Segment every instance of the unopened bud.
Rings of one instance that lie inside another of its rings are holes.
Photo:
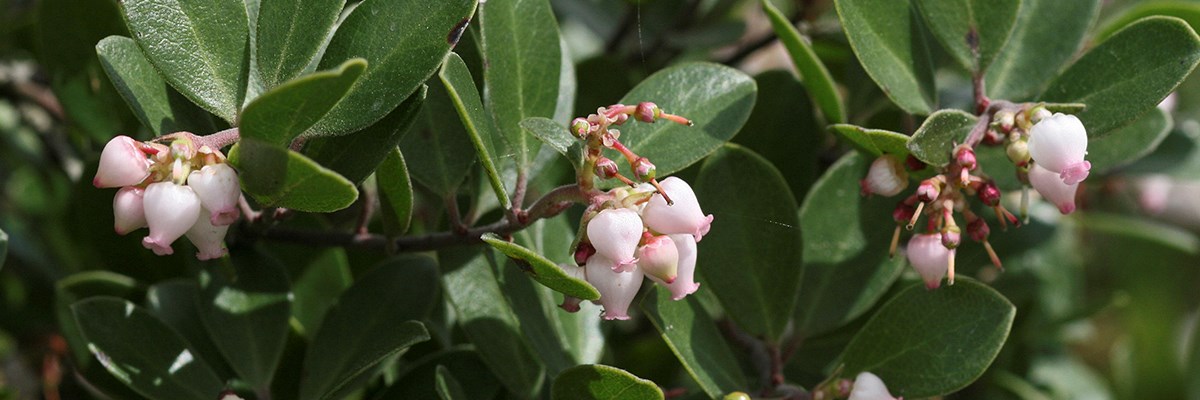
[[[625,123],[629,118],[629,114],[625,114],[621,113],[623,114],[616,114],[613,118],[612,122],[610,122],[614,125],[621,125]]]
[[[982,203],[990,207],[994,207],[998,205],[1002,194],[994,182],[989,180],[983,183],[977,191],[977,196]]]
[[[1006,136],[994,129],[988,129],[985,133],[982,142],[987,145],[992,146],[997,146],[1003,144]]]
[[[975,153],[971,147],[963,145],[960,145],[955,152],[955,160],[959,165],[968,170],[975,170],[977,166],[977,161]]]
[[[867,177],[860,181],[863,195],[878,194],[889,197],[898,194],[906,188],[908,184],[908,174],[897,158],[892,155],[886,154],[879,157],[871,164]]]
[[[1011,132],[1015,124],[1015,113],[1011,111],[1004,110],[998,112],[994,115],[994,119],[1002,132],[1006,133]]]
[[[597,162],[594,168],[595,175],[603,179],[610,179],[617,175],[618,171],[618,166],[616,162],[606,157],[601,157]]]
[[[1038,106],[1029,112],[1030,118],[1031,123],[1035,124],[1046,118],[1052,116],[1052,113],[1043,106]]]
[[[661,110],[655,103],[649,102],[640,102],[638,105],[634,115],[636,119],[642,122],[653,123],[660,114]]]
[[[587,119],[581,118],[575,118],[571,124],[571,130],[574,135],[579,138],[585,138],[589,132],[590,124]]]
[[[922,181],[917,190],[916,194],[921,202],[931,202],[939,197],[942,186],[941,180],[935,177]]]
[[[906,223],[910,221],[916,212],[915,207],[908,205],[903,202],[900,202],[893,211],[892,215],[895,222],[900,223]]]
[[[1006,149],[1006,154],[1011,162],[1019,166],[1025,165],[1029,162],[1030,158],[1027,141],[1023,140],[1018,140],[1009,144]]]
[[[956,226],[947,226],[942,230],[940,239],[943,246],[952,250],[957,248],[961,243],[961,230]]]
[[[990,234],[990,229],[985,220],[981,218],[978,218],[967,224],[967,231],[972,240],[979,242],[985,241]]]
[[[646,182],[653,180],[656,176],[656,166],[643,157],[641,157],[634,161],[633,167],[634,175],[639,181]]]

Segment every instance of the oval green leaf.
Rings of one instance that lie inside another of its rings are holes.
[[[1179,18],[1187,22],[1194,28],[1200,25],[1200,4],[1184,1],[1155,0],[1138,3],[1123,11],[1119,15],[1104,22],[1102,28],[1098,29],[1094,41],[1102,42],[1127,25],[1145,17],[1159,15]]]
[[[1037,95],[1062,67],[1069,60],[1083,47],[1085,36],[1099,14],[1101,0],[1023,0],[1009,41],[988,68],[985,81],[989,97],[1016,101],[1030,99]],[[1074,16],[1069,19],[1062,16]]]
[[[346,208],[358,198],[358,191],[354,184],[336,173],[317,164],[299,153],[252,139],[244,138],[228,152],[230,161],[238,170],[242,188],[262,207],[281,207],[308,212],[332,212]]]
[[[932,32],[942,45],[958,63],[969,71],[985,71],[1009,39],[1019,10],[1022,6],[1022,0],[916,0],[916,4]]]
[[[293,139],[323,118],[346,94],[367,68],[367,63],[362,59],[350,59],[334,70],[313,73],[288,82],[257,97],[246,107],[241,119],[240,134],[242,138],[251,138],[278,146],[288,146]]]
[[[259,80],[264,87],[269,89],[298,76],[310,65],[334,27],[335,23],[345,4],[345,0],[269,0],[260,2],[255,36],[256,66]]]
[[[849,124],[837,124],[830,126],[831,130],[847,140],[859,150],[871,156],[877,157],[883,154],[890,154],[905,158],[909,153],[908,144],[911,138],[901,133],[878,129],[871,129]]]
[[[600,295],[596,289],[585,281],[569,276],[553,262],[522,246],[505,240],[493,233],[486,233],[480,238],[485,242],[508,257],[515,263],[531,278],[549,288],[564,294],[586,300],[594,300],[599,299]]]
[[[398,145],[405,156],[412,178],[442,197],[446,197],[456,191],[468,174],[476,159],[470,137],[458,116],[457,110],[444,85],[435,82],[429,87],[427,98],[415,126],[402,137]]]
[[[662,390],[653,382],[638,377],[624,370],[606,365],[594,364],[575,366],[560,373],[554,380],[551,391],[551,400],[622,400],[626,399],[635,400],[660,400],[664,398]]]
[[[430,399],[436,396],[436,388],[437,370],[444,369],[468,384],[462,388],[468,399],[492,399],[501,388],[500,383],[490,371],[477,352],[466,345],[456,347],[428,355],[412,362],[411,366],[396,379],[394,384],[378,398],[385,399]]]
[[[240,251],[233,253],[228,266],[231,273],[224,272],[219,268],[207,268],[201,272],[199,304],[200,314],[212,340],[236,373],[254,388],[266,388],[283,353],[291,311],[292,295],[286,270],[278,261],[256,251]]]
[[[341,23],[334,34],[319,64],[319,69],[330,69],[352,58],[365,58],[372,66],[346,95],[312,131],[317,135],[337,135],[357,131],[383,118],[408,97],[435,72],[455,43],[450,41],[452,34],[469,21],[476,7],[476,0],[431,1],[421,0],[364,0]]]
[[[141,123],[157,135],[161,135],[181,131],[202,132],[212,132],[216,130],[211,117],[204,111],[198,108],[166,83],[133,40],[125,37],[117,36],[109,36],[96,44],[96,51],[103,69],[117,90]]]
[[[746,390],[748,385],[733,352],[725,341],[716,324],[700,304],[695,296],[690,296],[680,301],[672,300],[670,291],[654,288],[651,292],[644,295],[640,306],[655,327],[689,374],[709,397],[716,398],[735,391]]]
[[[308,141],[305,151],[308,156],[321,165],[338,173],[352,182],[361,183],[372,173],[388,155],[394,151],[401,138],[405,136],[421,114],[427,91],[424,85],[382,120],[354,134],[332,137],[318,137]]]
[[[850,342],[842,355],[846,377],[867,371],[877,374],[888,386],[892,394],[909,398],[921,398],[943,395],[959,390],[979,378],[996,357],[1007,338],[1016,313],[1015,307],[999,293],[987,286],[970,279],[960,278],[955,284],[928,291],[920,283],[909,286],[883,305]]]
[[[1156,108],[1130,125],[1121,128],[1108,135],[1091,141],[1088,146],[1087,159],[1091,162],[1093,172],[1104,173],[1133,163],[1151,153],[1164,141],[1173,127],[1173,123],[1168,113]]]
[[[702,278],[703,286],[714,293],[734,322],[751,334],[764,336],[772,341],[780,337],[791,319],[802,274],[801,230],[796,212],[797,204],[780,172],[758,154],[737,145],[727,144],[706,160],[695,183],[696,195],[705,211],[714,215],[713,228],[698,247],[697,272]]]
[[[846,114],[840,92],[838,91],[828,70],[812,49],[807,40],[803,38],[787,18],[768,0],[761,0],[761,7],[768,17],[776,34],[787,50],[797,71],[804,82],[807,90],[824,115],[828,123],[846,123]]]
[[[934,68],[920,14],[909,0],[835,0],[836,7],[846,35],[858,59],[869,75],[901,109],[914,114],[928,114],[933,110],[937,101],[933,75]]]
[[[428,318],[438,293],[436,262],[424,256],[403,256],[388,261],[363,276],[340,296],[336,305],[331,308],[308,348],[304,362],[304,378],[301,385],[301,399],[339,399],[360,388],[371,376],[370,372],[384,360],[397,354],[412,345],[430,339],[425,327],[420,321]]]
[[[464,62],[457,54],[451,53],[446,59],[439,76],[470,138],[490,184],[502,208],[507,210],[511,208],[511,202],[499,173],[497,160],[508,156],[501,151],[512,146],[497,132],[492,119],[486,114],[469,70]]]
[[[1090,138],[1099,138],[1118,128],[1129,124],[1152,109],[1182,82],[1200,62],[1200,37],[1182,20],[1171,17],[1148,17],[1133,23],[1092,49],[1050,84],[1040,100],[1055,102],[1074,102],[1087,104],[1087,108],[1078,115],[1086,127]]]
[[[141,299],[144,289],[135,279],[109,271],[87,271],[70,275],[58,281],[55,286],[55,305],[57,320],[63,335],[71,345],[76,360],[84,367],[88,366],[92,361],[81,332],[72,313],[70,306],[78,301],[97,296],[111,296],[131,300]],[[6,247],[7,241],[7,235],[0,231],[0,235],[4,239],[0,247]]]
[[[186,341],[160,320],[142,308],[126,300],[109,297],[96,297],[79,302],[71,306],[72,313],[87,342],[87,347],[100,363],[116,378],[142,395],[152,399],[185,399],[210,400],[217,397],[224,387],[223,383],[204,360],[197,357]]]
[[[537,117],[532,117],[521,121],[520,125],[524,130],[568,159],[576,169],[581,168],[583,161],[583,141],[572,135],[567,128],[547,118]]]
[[[142,49],[145,55],[170,84],[182,94],[203,108],[231,123],[236,121],[244,100],[249,74],[249,28],[245,3],[239,0],[216,0],[199,2],[175,0],[127,0],[122,2],[127,24],[135,40]]]
[[[804,337],[810,337],[841,326],[860,316],[875,305],[901,273],[905,265],[903,256],[889,257],[889,245],[892,228],[896,226],[891,216],[898,199],[879,196],[867,197],[859,195],[859,180],[866,176],[872,159],[862,154],[849,153],[833,165],[814,186],[799,210],[801,230],[805,233],[804,250],[804,272],[795,314],[796,333]]]
[[[978,120],[975,116],[962,111],[950,109],[942,109],[931,114],[917,130],[908,142],[907,147],[913,156],[929,165],[940,167],[947,165],[953,156],[952,152],[957,145],[962,144]]]
[[[807,90],[792,73],[782,70],[773,70],[754,76],[756,83],[759,88],[759,95],[751,115],[733,142],[746,147],[767,159],[780,171],[788,171],[784,175],[795,197],[802,198],[819,175],[819,156],[829,145],[829,135],[822,129],[824,125],[820,122]]]
[[[194,355],[205,360],[223,380],[234,379],[236,374],[214,342],[212,337],[204,324],[199,306],[201,293],[198,283],[193,279],[178,278],[156,283],[147,289],[144,305],[150,313],[162,321],[189,343],[190,347],[196,351]]]
[[[394,237],[404,234],[408,229],[412,218],[414,199],[414,193],[407,166],[403,154],[397,149],[393,149],[376,170],[376,180],[381,206],[381,218],[385,233],[390,237]]]

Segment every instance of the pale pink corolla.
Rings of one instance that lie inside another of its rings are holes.
[[[185,234],[188,239],[198,250],[196,257],[200,260],[207,260],[219,258],[228,253],[224,240],[230,225],[214,225],[209,217],[210,213],[202,207],[194,223]]]
[[[655,278],[669,284],[674,282],[678,276],[679,253],[676,245],[670,237],[663,235],[653,237],[647,240],[645,244],[638,249],[638,257],[639,261],[637,265],[647,276]]]
[[[889,154],[884,154],[873,161],[868,171],[867,175],[860,183],[863,195],[877,194],[888,197],[898,194],[906,188],[908,184],[908,174],[900,160],[894,156]]]
[[[707,215],[703,213],[693,190],[686,182],[676,177],[668,177],[659,183],[664,191],[670,197],[674,204],[669,206],[660,194],[654,194],[642,210],[642,216],[647,227],[658,233],[665,234],[691,234],[697,242],[709,231],[713,218],[712,214]]]
[[[863,372],[858,374],[855,380],[848,400],[897,400],[897,398],[892,396],[888,390],[884,382],[877,376],[869,372]]]
[[[607,320],[629,320],[628,308],[640,288],[644,275],[640,269],[634,268],[627,272],[620,272],[615,270],[616,262],[598,253],[590,258],[585,266],[586,280],[595,287],[602,297],[595,301],[603,307],[602,317]]]
[[[1072,115],[1057,113],[1050,117],[1043,119],[1031,128],[1028,150],[1035,163],[1039,164],[1048,171],[1055,172],[1066,185],[1076,184],[1082,181],[1089,175],[1091,167],[1090,162],[1084,160],[1088,142],[1087,134],[1084,126],[1078,118]]]
[[[137,141],[127,136],[117,136],[110,140],[102,151],[97,172],[93,180],[93,185],[98,188],[109,188],[136,185],[145,180],[150,174],[149,167],[151,162],[141,150]]]
[[[700,284],[695,282],[695,271],[697,256],[697,247],[694,236],[687,234],[668,235],[675,245],[678,256],[677,273],[675,280],[669,283],[647,274],[647,278],[665,287],[672,292],[672,300],[680,300],[698,290]]]
[[[951,259],[954,255],[955,250],[948,249],[942,244],[941,234],[917,234],[910,239],[906,248],[906,255],[913,267],[922,278],[927,289],[934,289],[939,287],[942,279],[948,271]]]
[[[114,223],[114,229],[118,235],[124,235],[134,230],[141,228],[146,227],[147,223],[144,210],[144,189],[131,186],[127,186],[120,189],[116,194],[113,201]]]
[[[143,246],[154,251],[158,255],[173,254],[171,244],[186,233],[196,221],[201,212],[201,204],[199,199],[190,187],[175,184],[171,182],[159,182],[148,185],[144,195],[144,206],[146,219],[151,233],[143,239]]]
[[[587,231],[589,241],[598,254],[614,261],[614,269],[621,271],[628,271],[632,269],[637,261],[635,253],[642,235],[643,229],[642,220],[635,211],[623,208],[602,210],[588,222]]]
[[[1029,170],[1028,177],[1029,181],[1033,188],[1047,200],[1054,204],[1062,214],[1069,214],[1074,211],[1076,207],[1075,202],[1076,192],[1078,188],[1078,183],[1072,184],[1066,184],[1059,178],[1058,174],[1044,168],[1040,164],[1036,164]]]
[[[192,171],[188,177],[187,182],[199,197],[204,208],[210,211],[210,220],[213,225],[230,225],[239,217],[238,201],[240,197],[240,187],[236,170],[224,163],[205,165],[200,171]]]

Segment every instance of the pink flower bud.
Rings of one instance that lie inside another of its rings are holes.
[[[888,390],[884,382],[877,376],[869,372],[861,372],[856,378],[848,400],[897,400],[897,398],[893,397]]]
[[[580,308],[581,299],[573,296],[565,295],[560,306],[563,310],[572,313],[578,312]],[[582,280],[586,280],[585,268],[581,267],[564,264],[558,264],[557,266],[563,270],[567,275]]]
[[[699,289],[700,284],[695,282],[695,271],[697,252],[697,248],[694,236],[686,234],[674,234],[668,236],[675,246],[678,257],[677,272],[675,280],[670,283],[651,275],[647,275],[648,278],[656,283],[664,286],[671,291],[673,300],[680,300]]]
[[[210,213],[203,206],[195,222],[185,234],[189,241],[193,243],[198,250],[196,257],[200,260],[207,260],[219,258],[228,253],[224,240],[226,234],[230,225],[215,225],[211,223],[211,218],[207,217]]]
[[[1090,162],[1083,160],[1086,153],[1088,139],[1086,131],[1080,120],[1074,116],[1059,113],[1042,120],[1031,128],[1028,150],[1032,159],[1044,169],[1060,174],[1060,178],[1068,185],[1079,183],[1087,177],[1091,167]]]
[[[679,253],[675,244],[669,236],[654,236],[638,249],[638,267],[648,276],[655,278],[669,284],[674,282],[678,276]],[[687,238],[693,241],[695,239]]]
[[[1058,174],[1044,168],[1039,164],[1035,163],[1028,173],[1028,179],[1033,188],[1045,198],[1052,203],[1056,205],[1062,214],[1069,214],[1075,210],[1075,199],[1078,183],[1072,184],[1067,184],[1060,178]]]
[[[642,122],[653,123],[661,111],[656,104],[651,102],[642,102],[638,104],[634,115],[636,119]]]
[[[1000,191],[993,181],[990,180],[983,183],[981,187],[977,191],[976,195],[982,203],[990,207],[994,207],[999,205],[1001,195]]]
[[[632,210],[622,208],[603,210],[588,223],[587,229],[588,239],[598,254],[614,262],[614,268],[620,271],[628,271],[634,268],[637,260],[634,256],[642,235],[643,229],[642,219]]]
[[[940,286],[941,279],[946,275],[949,267],[950,259],[954,254],[955,250],[948,249],[941,243],[941,234],[918,234],[911,238],[906,248],[907,258],[924,281],[928,289],[934,289]]]
[[[644,275],[640,269],[634,268],[627,272],[617,272],[617,263],[599,253],[589,259],[585,267],[587,281],[593,285],[602,296],[596,301],[604,308],[602,317],[607,320],[629,320],[627,309],[640,288]]]
[[[115,221],[114,229],[118,235],[124,235],[134,230],[141,228],[146,227],[147,223],[144,210],[144,198],[145,190],[137,187],[128,186],[120,189],[115,196],[113,202],[114,219]]]
[[[884,154],[873,161],[870,167],[867,176],[860,183],[863,195],[877,194],[888,197],[898,194],[906,188],[908,184],[908,174],[901,163],[895,156],[888,154]]]
[[[931,178],[921,182],[917,189],[916,194],[921,202],[930,202],[937,199],[940,195],[941,186],[941,181]]]
[[[660,186],[673,201],[674,205],[668,205],[660,194],[654,194],[642,210],[642,216],[650,229],[660,234],[692,234],[698,243],[709,230],[714,217],[710,214],[704,215],[692,189],[686,182],[676,177],[669,177],[660,182]]]
[[[1005,133],[1011,132],[1015,124],[1015,114],[1011,111],[999,111],[993,116],[998,125],[1001,130]]]
[[[914,207],[903,202],[898,203],[892,214],[894,221],[900,224],[905,224],[911,221],[916,211]]]
[[[590,124],[587,119],[581,118],[575,118],[571,123],[571,132],[579,138],[585,138],[590,130]]]
[[[955,156],[955,160],[959,165],[968,170],[972,170],[976,169],[977,163],[975,152],[971,147],[963,145],[957,148]]]
[[[632,167],[636,179],[643,182],[648,182],[656,177],[656,166],[647,159],[641,156],[640,158],[636,159]]]
[[[956,226],[947,226],[941,233],[941,242],[944,247],[948,249],[956,249],[961,243],[961,230]]]
[[[595,175],[603,179],[609,179],[615,177],[618,172],[618,166],[616,162],[606,157],[601,157],[597,162],[594,168]]]
[[[210,217],[212,225],[228,225],[236,221],[240,214],[238,207],[238,200],[240,196],[240,188],[237,173],[228,164],[214,164],[205,166],[201,170],[191,172],[187,180],[188,185],[193,189],[204,207],[210,211]]]
[[[978,218],[968,223],[967,230],[968,234],[975,242],[984,242],[990,234],[990,229],[985,220],[981,218]]]
[[[143,239],[143,246],[154,251],[158,255],[173,254],[171,244],[186,232],[196,222],[201,210],[201,203],[199,198],[190,187],[175,184],[171,182],[157,182],[149,185],[145,190],[144,199],[145,215],[151,234]]]
[[[137,185],[149,177],[149,160],[141,150],[138,141],[124,135],[115,137],[108,142],[102,152],[97,172],[93,180],[93,185],[98,188],[107,188]]]

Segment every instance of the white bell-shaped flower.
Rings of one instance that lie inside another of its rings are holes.
[[[200,260],[207,260],[219,258],[228,253],[224,240],[230,225],[214,225],[211,220],[209,211],[202,207],[194,223],[185,234],[188,239],[198,250],[196,257]]]
[[[675,246],[678,255],[677,274],[675,280],[669,283],[652,275],[646,274],[649,279],[671,291],[673,300],[680,300],[699,289],[700,284],[695,282],[695,271],[697,256],[697,247],[694,236],[688,234],[675,234],[669,236]]]
[[[934,289],[939,287],[942,279],[947,273],[951,259],[954,255],[955,250],[948,249],[943,245],[940,234],[917,234],[909,240],[906,249],[907,258],[923,280],[927,289]]]
[[[110,140],[102,151],[97,172],[93,180],[93,185],[98,188],[109,188],[135,185],[140,183],[150,175],[149,167],[150,161],[140,149],[137,141],[127,136],[117,136]]]
[[[1069,214],[1074,211],[1076,207],[1075,202],[1076,192],[1078,188],[1078,183],[1072,184],[1066,184],[1058,175],[1051,171],[1044,168],[1039,164],[1035,164],[1029,171],[1028,176],[1029,181],[1033,188],[1047,200],[1056,205],[1062,214]]]
[[[892,396],[888,390],[884,382],[877,376],[869,372],[862,372],[856,377],[848,400],[897,400],[897,398]]]
[[[171,244],[189,230],[200,214],[201,208],[200,200],[190,187],[175,184],[171,182],[159,182],[148,185],[144,195],[144,207],[146,219],[151,233],[143,239],[143,246],[154,251],[158,255],[173,254]]]
[[[1091,164],[1084,159],[1087,151],[1088,138],[1085,128],[1080,120],[1072,115],[1057,113],[1040,121],[1031,128],[1028,150],[1033,160],[1047,170],[1054,172],[1068,185],[1079,183],[1089,175]]]
[[[665,234],[692,234],[697,242],[709,231],[713,218],[711,214],[707,215],[703,213],[693,190],[686,182],[676,177],[669,177],[661,181],[660,185],[673,202],[673,205],[668,205],[660,194],[653,195],[642,210],[642,216],[647,227],[658,233]]]
[[[595,287],[601,296],[596,302],[603,307],[602,317],[607,320],[629,320],[628,308],[640,288],[644,275],[640,269],[635,268],[627,272],[619,272],[615,270],[616,262],[599,253],[590,258],[585,266],[586,280]]]
[[[239,217],[238,201],[240,196],[240,189],[238,177],[236,171],[227,164],[220,163],[205,166],[198,171],[191,172],[187,180],[188,184],[200,198],[202,204],[210,213],[210,220],[213,225],[230,225]]]
[[[908,175],[902,162],[895,156],[888,154],[884,154],[873,161],[865,178],[860,183],[863,195],[877,194],[887,197],[896,196],[907,187],[909,182]]]
[[[654,236],[638,249],[638,268],[649,277],[656,278],[668,284],[673,283],[676,279],[678,274],[679,254],[676,244],[669,236]],[[690,238],[687,240],[695,240]]]
[[[634,268],[636,262],[635,253],[642,235],[643,229],[642,220],[635,211],[623,208],[602,210],[588,222],[587,231],[589,241],[598,254],[614,261],[613,267],[619,271],[628,271]]]
[[[117,234],[124,235],[134,230],[146,227],[147,223],[144,210],[144,189],[131,186],[127,186],[120,189],[116,194],[113,201],[114,222],[114,228]]]

